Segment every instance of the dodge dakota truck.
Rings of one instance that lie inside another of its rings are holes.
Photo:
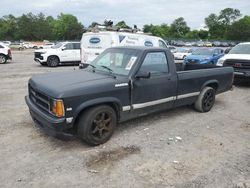
[[[168,49],[160,48],[138,47],[113,47],[106,50],[97,57],[91,64],[87,64],[81,69],[68,72],[52,73],[33,76],[28,83],[28,96],[25,97],[32,118],[36,124],[50,134],[55,136],[66,135],[76,135],[90,145],[97,145],[102,144],[109,140],[112,135],[117,123],[148,114],[181,106],[188,105],[193,105],[196,110],[200,112],[208,112],[213,106],[215,102],[215,95],[230,90],[233,82],[233,67],[217,67],[213,65],[208,65],[188,64],[177,69],[175,65],[173,56]]]

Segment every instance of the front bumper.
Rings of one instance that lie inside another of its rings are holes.
[[[34,62],[35,61],[38,63],[45,63],[46,62],[43,57],[43,59],[38,58],[34,58]]]
[[[74,135],[68,132],[67,132],[72,126],[71,124],[67,124],[65,118],[57,118],[46,114],[41,110],[32,102],[28,96],[25,96],[25,101],[29,108],[31,117],[38,127],[45,131],[48,135],[60,138],[71,137]]]
[[[235,77],[238,78],[243,78],[250,79],[250,70],[245,71],[243,70],[235,70],[234,73]]]

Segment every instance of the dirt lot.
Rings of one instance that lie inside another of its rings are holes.
[[[119,125],[110,141],[104,145],[96,147],[90,147],[75,139],[64,141],[49,137],[35,127],[30,117],[24,98],[27,93],[27,81],[33,75],[45,72],[72,70],[78,67],[68,66],[56,68],[43,67],[33,61],[33,55],[31,51],[13,52],[13,62],[5,65],[0,65],[0,158],[0,187],[113,187],[126,187],[151,188],[174,187],[178,188],[201,187],[217,188],[246,187],[250,185],[250,84],[236,86],[234,90],[217,96],[217,102],[210,113],[198,113],[188,107],[184,107],[135,120]],[[179,141],[176,136],[183,138]]]

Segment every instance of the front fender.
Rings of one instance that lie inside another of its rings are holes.
[[[115,104],[118,108],[119,110],[118,114],[119,116],[119,112],[122,110],[122,106],[120,101],[116,98],[112,97],[101,97],[103,98],[98,98],[86,101],[87,102],[84,102],[77,107],[73,115],[75,117],[74,120],[75,120],[77,116],[78,118],[78,116],[83,110],[88,108],[89,107],[94,106],[100,104],[111,103]]]

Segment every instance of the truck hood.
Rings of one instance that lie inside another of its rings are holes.
[[[246,60],[250,60],[250,54],[226,54],[225,56],[220,59],[226,60],[227,59],[231,59]]]
[[[75,71],[55,73],[50,73],[38,75],[33,76],[29,81],[29,84],[35,89],[39,91],[44,94],[53,98],[61,98],[76,95],[87,93],[94,87],[105,87],[105,85],[111,82],[118,82],[112,76],[104,73],[103,74],[97,73],[92,72],[84,70],[75,70]],[[74,92],[77,91],[77,93]]]
[[[44,49],[39,49],[34,51],[37,52],[41,52],[39,53],[43,52],[47,52],[45,53],[51,52],[55,52],[62,49],[58,48],[56,49],[52,48],[46,48]]]

